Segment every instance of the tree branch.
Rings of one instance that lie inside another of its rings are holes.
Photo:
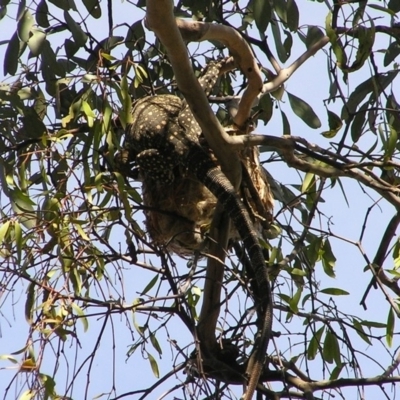
[[[189,41],[217,40],[223,44],[228,48],[236,63],[248,80],[248,84],[244,93],[240,100],[237,114],[233,118],[234,123],[240,128],[244,128],[251,114],[251,110],[257,97],[262,90],[263,84],[262,75],[250,46],[236,30],[228,26],[217,24],[177,19],[177,24],[184,40]]]
[[[187,50],[176,23],[173,13],[173,2],[170,0],[147,0],[147,8],[146,17],[149,29],[153,30],[165,47],[175,75],[178,87],[183,94],[196,120],[199,124],[206,139],[220,163],[223,171],[237,189],[241,180],[241,172],[240,163],[237,154],[225,144],[229,142],[229,136],[219,122],[212,110],[206,96],[194,74],[188,57]]]

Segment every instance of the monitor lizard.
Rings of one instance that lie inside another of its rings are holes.
[[[255,343],[246,368],[248,384],[244,399],[250,400],[256,388],[264,366],[267,348],[271,334],[273,314],[272,293],[267,269],[261,247],[250,217],[245,207],[230,182],[209,155],[200,144],[199,139],[201,130],[185,101],[174,95],[146,96],[135,103],[132,110],[132,117],[133,123],[126,127],[124,147],[125,154],[124,164],[135,162],[144,180],[148,179],[163,182],[173,182],[176,167],[181,166],[192,172],[216,197],[230,217],[239,233],[249,257],[255,276],[258,289],[258,316],[257,325],[258,329],[255,339]],[[210,62],[203,76],[199,79],[199,83],[208,95],[215,84],[220,72],[221,64],[217,62]]]

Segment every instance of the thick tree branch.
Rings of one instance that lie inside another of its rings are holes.
[[[287,135],[280,137],[253,134],[231,137],[230,144],[236,148],[242,148],[248,146],[254,146],[263,145],[280,154],[288,166],[306,172],[311,172],[319,176],[328,178],[339,177],[346,177],[354,179],[377,192],[398,210],[400,210],[400,188],[394,186],[375,175],[371,169],[361,164],[355,163],[336,153],[327,150],[315,144],[310,143],[301,137],[291,136]],[[302,157],[298,153],[302,153],[314,159]]]
[[[211,23],[207,23],[177,19],[177,24],[185,41],[193,41],[216,40],[222,43],[228,48],[236,63],[248,80],[248,85],[240,100],[237,114],[233,118],[235,124],[242,128],[245,126],[251,114],[251,110],[255,100],[262,90],[263,83],[261,72],[250,46],[236,30],[228,26]]]

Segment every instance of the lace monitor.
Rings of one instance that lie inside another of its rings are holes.
[[[248,212],[229,181],[198,141],[202,131],[194,118],[187,104],[178,97],[173,95],[159,95],[142,98],[135,103],[132,111],[133,123],[127,127],[124,146],[124,150],[128,152],[128,162],[135,162],[144,180],[148,179],[165,182],[173,182],[176,167],[181,166],[192,172],[216,197],[230,217],[243,241],[254,271],[259,294],[258,329],[254,347],[247,366],[248,389],[245,396],[246,400],[251,399],[255,390],[264,365],[268,342],[271,335],[273,314],[272,301],[272,294],[267,270],[261,247]],[[210,62],[204,74],[199,81],[205,92],[209,94],[219,75],[221,64],[217,62]]]

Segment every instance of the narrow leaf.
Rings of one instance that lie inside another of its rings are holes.
[[[282,122],[283,128],[283,135],[291,135],[291,131],[290,124],[285,112],[281,111]]]
[[[35,17],[38,25],[43,28],[48,28],[50,25],[48,18],[48,8],[46,0],[40,0],[40,1],[36,9]]]
[[[320,290],[320,294],[321,293],[332,295],[349,295],[349,292],[346,291],[338,288],[328,288]]]
[[[260,33],[263,35],[267,28],[272,16],[272,10],[270,1],[260,0],[254,0],[253,5],[253,16],[257,27]]]
[[[11,222],[10,221],[6,221],[5,223],[1,225],[0,230],[0,245],[1,245],[6,236],[8,232],[9,227]]]
[[[294,113],[306,123],[310,128],[316,129],[321,127],[321,123],[318,117],[311,107],[303,100],[294,95],[287,92],[289,99],[289,101]]]
[[[156,361],[153,356],[149,353],[147,353],[150,364],[153,372],[156,378],[159,378],[159,372],[158,365]]]
[[[296,3],[295,0],[288,0],[287,3],[287,25],[290,30],[294,32],[297,31],[299,24],[299,11]]]
[[[324,137],[329,138],[333,138],[338,132],[341,128],[343,124],[341,119],[338,115],[333,112],[329,110],[327,110],[328,115],[329,131],[326,131],[321,133]]]
[[[15,75],[18,65],[18,59],[20,51],[20,42],[16,31],[11,38],[7,47],[4,57],[4,61],[3,65],[4,75],[10,74],[11,75]]]
[[[30,37],[31,30],[34,24],[34,20],[32,15],[28,9],[26,9],[23,13],[19,21],[18,20],[17,30],[19,37],[21,41],[26,43],[29,41]]]
[[[25,317],[28,323],[32,325],[33,317],[33,308],[35,301],[35,283],[31,282],[28,287],[27,292],[27,296],[25,304]]]
[[[101,12],[100,3],[99,5],[99,0],[82,0],[84,5],[91,16],[97,19],[101,17],[102,13]]]
[[[71,305],[74,310],[79,317],[79,320],[82,322],[84,331],[85,333],[88,329],[88,320],[85,314],[81,308],[74,302],[72,302]]]
[[[64,11],[64,18],[71,32],[74,39],[75,43],[81,47],[85,44],[88,38],[86,34],[83,31],[79,24],[72,18],[68,12],[69,11]]]
[[[162,350],[156,337],[153,332],[150,336],[150,339],[153,346],[159,354],[161,357],[162,351]]]
[[[141,295],[144,295],[153,288],[158,279],[158,275],[155,275],[142,291]]]
[[[322,326],[313,336],[311,339],[307,349],[307,359],[310,360],[316,359],[315,358],[320,349],[320,343],[322,335],[326,327]]]
[[[359,321],[354,318],[353,319],[352,321],[357,333],[367,344],[372,345],[371,341],[365,333],[363,328]]]
[[[393,338],[395,323],[395,316],[394,312],[391,307],[389,310],[387,321],[386,337],[386,341],[389,347],[391,347],[393,343]]]

